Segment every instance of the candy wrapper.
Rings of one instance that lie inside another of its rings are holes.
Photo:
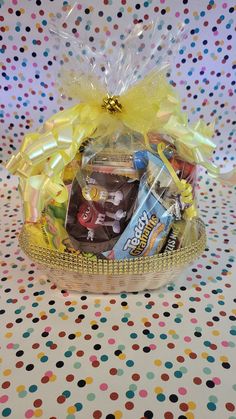
[[[210,139],[213,132],[213,125],[207,125],[201,120],[192,125],[188,124],[187,116],[181,111],[181,103],[177,93],[167,80],[165,74],[170,63],[170,58],[186,35],[180,27],[175,36],[168,31],[161,34],[157,31],[158,24],[151,23],[147,24],[137,24],[127,34],[120,47],[110,55],[112,44],[105,45],[101,51],[91,49],[73,34],[54,26],[52,32],[58,42],[60,72],[58,77],[63,93],[76,101],[75,105],[51,117],[37,132],[27,135],[17,155],[12,157],[7,166],[10,172],[18,175],[20,179],[19,186],[22,196],[25,218],[24,235],[24,250],[39,262],[52,267],[73,270],[81,274],[112,273],[116,274],[154,272],[156,268],[155,261],[161,261],[163,271],[169,266],[176,270],[181,261],[186,264],[200,253],[204,247],[202,224],[198,220],[195,192],[197,165],[202,165],[214,179],[221,180],[220,170],[210,161],[216,145]],[[38,256],[38,249],[44,249],[43,257]],[[73,15],[74,10],[69,10],[68,19]],[[228,179],[233,178],[234,174],[229,174]]]

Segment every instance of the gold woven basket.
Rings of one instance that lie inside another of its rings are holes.
[[[25,227],[21,230],[19,241],[22,250],[35,262],[37,262],[46,274],[49,280],[55,283],[59,288],[83,292],[106,293],[117,293],[123,291],[129,292],[140,291],[146,289],[155,289],[176,278],[185,267],[203,253],[206,243],[206,236],[204,223],[199,219],[194,220],[198,226],[199,236],[197,240],[189,246],[177,250],[151,256],[124,260],[93,260],[74,254],[64,253],[34,244],[34,239],[27,231]]]

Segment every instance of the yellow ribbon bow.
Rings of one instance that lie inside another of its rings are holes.
[[[154,72],[135,85],[120,97],[108,95],[96,80],[83,76],[80,81],[64,80],[69,94],[80,99],[81,103],[51,117],[39,131],[26,136],[18,153],[10,159],[6,166],[11,173],[20,176],[20,188],[23,199],[25,216],[26,221],[33,222],[38,220],[43,209],[52,198],[57,202],[65,202],[68,198],[67,189],[63,183],[62,176],[65,167],[73,160],[81,145],[89,136],[94,138],[111,135],[121,124],[134,131],[141,133],[145,140],[146,146],[149,147],[148,132],[156,132],[167,134],[173,138],[174,144],[180,157],[189,162],[199,163],[205,167],[217,177],[218,169],[209,160],[216,146],[208,138],[212,133],[212,127],[208,127],[201,121],[194,126],[188,126],[186,117],[182,115],[180,101],[173,89],[160,72]]]

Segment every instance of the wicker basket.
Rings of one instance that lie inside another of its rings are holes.
[[[106,293],[117,293],[123,291],[129,292],[140,291],[146,289],[155,289],[176,278],[185,267],[203,253],[206,243],[206,236],[204,223],[198,218],[194,221],[198,224],[199,236],[197,241],[186,247],[173,251],[148,257],[144,257],[124,260],[91,260],[75,254],[64,253],[34,244],[33,237],[30,236],[25,227],[22,229],[19,240],[21,248],[31,259],[39,264],[49,279],[62,289],[73,290],[83,292]]]

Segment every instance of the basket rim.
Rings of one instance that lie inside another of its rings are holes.
[[[169,269],[173,269],[188,264],[198,257],[204,251],[206,244],[206,234],[204,222],[199,218],[197,218],[192,221],[198,225],[199,233],[199,238],[192,244],[176,250],[150,256],[140,257],[130,259],[116,260],[108,260],[104,259],[91,260],[81,255],[67,253],[34,244],[34,240],[27,229],[27,225],[24,225],[19,236],[19,242],[20,246],[26,255],[30,257],[33,261],[50,268],[59,269],[65,271],[70,271],[87,274],[139,274],[151,272],[158,272],[165,271]]]

